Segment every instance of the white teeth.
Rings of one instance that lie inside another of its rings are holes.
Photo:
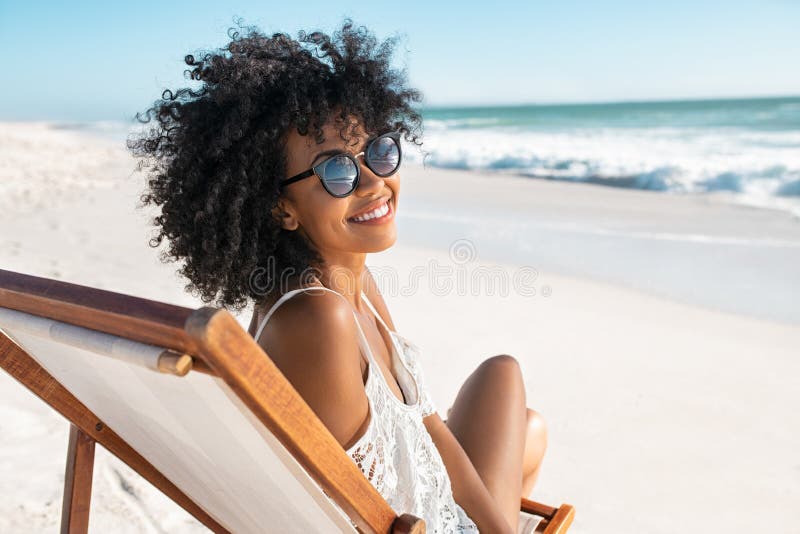
[[[381,206],[380,206],[374,210],[363,215],[354,218],[352,219],[359,222],[381,217],[386,215],[389,211],[388,201]]]

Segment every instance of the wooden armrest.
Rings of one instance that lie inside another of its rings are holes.
[[[536,531],[545,534],[561,534],[566,532],[573,521],[575,513],[574,507],[568,504],[562,504],[559,508],[554,508],[522,497],[520,511],[543,517],[543,519]]]

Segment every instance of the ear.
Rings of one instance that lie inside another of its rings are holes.
[[[272,209],[271,213],[277,222],[278,221],[282,228],[293,231],[297,229],[299,225],[299,222],[294,214],[294,210],[284,198],[280,198],[278,202],[277,206]]]

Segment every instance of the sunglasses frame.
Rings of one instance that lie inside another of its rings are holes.
[[[392,131],[378,136],[369,141],[365,147],[365,150],[354,155],[345,151],[330,155],[319,163],[311,168],[285,180],[280,185],[281,188],[316,174],[326,191],[331,195],[337,198],[343,198],[348,196],[356,190],[360,182],[361,166],[357,158],[364,155],[364,163],[373,173],[382,178],[388,177],[396,173],[399,169],[402,162],[402,150],[400,140],[400,131]],[[347,193],[338,195],[334,193],[329,189],[323,176],[324,167],[331,159],[343,156],[346,157],[354,163],[356,170],[356,176],[353,182],[353,186]],[[385,137],[393,139],[397,147],[398,153],[398,161],[393,171],[387,174],[382,174],[376,171],[371,165],[366,155],[373,143]]]

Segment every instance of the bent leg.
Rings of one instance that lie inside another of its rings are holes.
[[[530,498],[531,493],[540,473],[540,469],[547,447],[547,426],[542,416],[534,410],[527,408],[527,415],[526,438],[523,456],[522,479],[522,487],[521,496],[525,498]],[[447,412],[447,417],[449,417],[452,410],[452,406]]]
[[[486,359],[467,379],[459,391],[446,421],[448,427],[462,446],[488,490],[495,500],[514,531],[517,531],[522,490],[523,456],[527,434],[527,413],[525,391],[520,368],[516,359],[506,354]]]

